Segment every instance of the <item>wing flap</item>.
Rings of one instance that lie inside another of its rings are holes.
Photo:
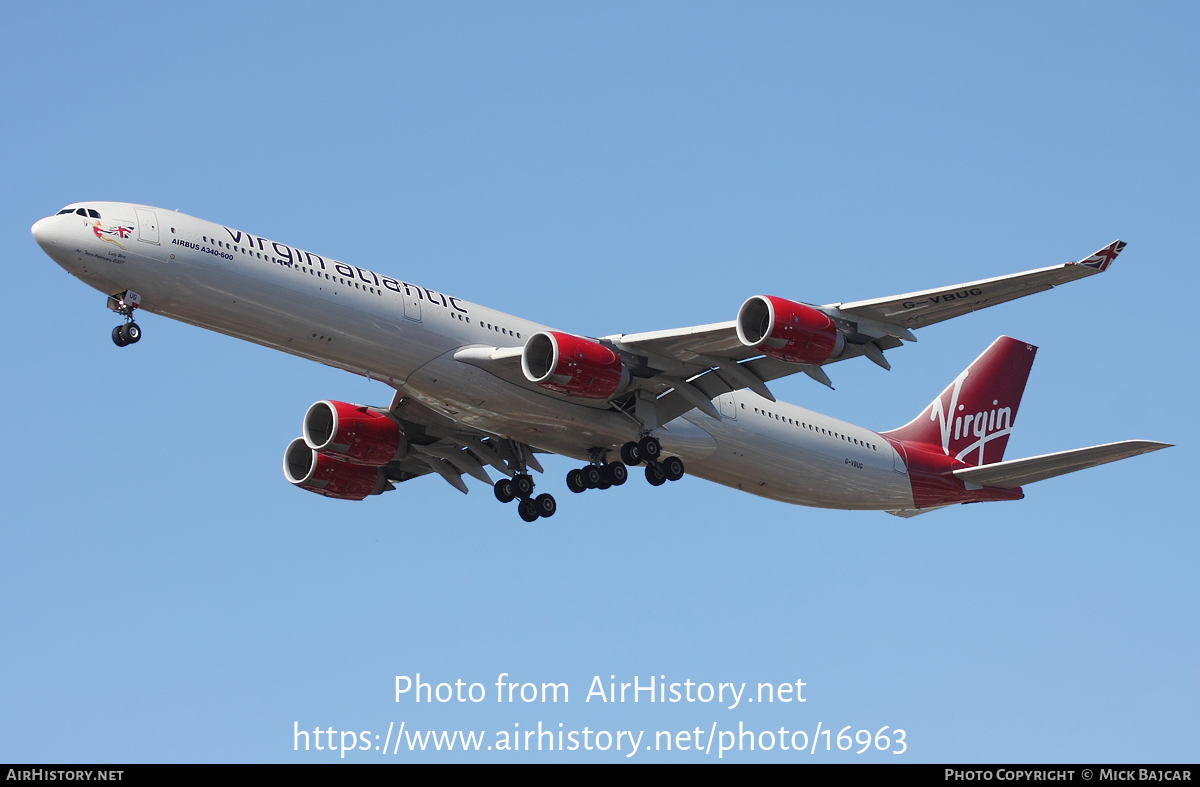
[[[1172,446],[1160,442],[1141,440],[1130,440],[1020,459],[1006,461],[975,467],[953,470],[954,475],[965,482],[995,488],[1012,488],[1161,449]]]

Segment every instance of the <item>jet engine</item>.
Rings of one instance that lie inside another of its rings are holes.
[[[349,463],[379,468],[407,452],[408,444],[398,424],[387,416],[364,406],[326,400],[315,403],[308,410],[303,421],[303,439],[309,448],[325,456]]]
[[[572,335],[556,332],[540,332],[531,336],[526,343],[521,356],[522,371],[527,379],[545,389],[572,396],[590,399],[607,399],[630,382],[630,374],[614,352],[600,343]]]
[[[351,500],[361,500],[370,495],[379,494],[392,488],[382,467],[372,467],[340,461],[332,457],[319,453],[308,445],[305,438],[296,438],[287,447],[283,461],[284,476],[289,482],[303,489],[328,497]]]
[[[763,354],[789,363],[808,364],[820,364],[842,353],[846,340],[827,315],[811,307],[777,297],[757,295],[746,300],[740,308],[736,319],[736,329],[739,340],[747,347],[755,348]]]

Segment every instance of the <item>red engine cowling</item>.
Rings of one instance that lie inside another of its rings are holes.
[[[407,448],[407,442],[397,423],[390,418],[363,406],[328,400],[315,403],[308,409],[303,422],[303,438],[309,448],[326,456],[354,464],[379,467],[400,456]]]
[[[615,353],[600,343],[568,334],[556,332],[538,332],[528,339],[522,353],[522,370],[528,380],[548,390],[582,398],[606,400],[629,383],[629,373]]]
[[[736,322],[737,337],[744,345],[757,349],[765,355],[790,363],[819,364],[840,354],[844,347],[845,339],[827,315],[808,306],[777,297],[758,295],[747,299],[739,310]]]
[[[390,488],[384,470],[380,467],[371,467],[344,462],[319,453],[308,446],[304,438],[296,438],[289,445],[284,455],[283,468],[285,478],[291,483],[303,489],[336,499],[361,500],[370,495],[379,494]]]

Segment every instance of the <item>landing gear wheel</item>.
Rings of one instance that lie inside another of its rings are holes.
[[[643,457],[641,453],[637,442],[628,442],[623,444],[620,450],[621,459],[626,465],[635,466],[641,463]]]
[[[581,479],[587,488],[598,488],[603,479],[603,475],[600,469],[594,465],[590,465],[581,469]]]
[[[661,445],[657,439],[650,436],[646,436],[639,441],[638,446],[642,459],[648,463],[656,461],[660,455],[662,450]]]
[[[555,499],[549,494],[543,494],[534,499],[533,504],[537,514],[542,517],[547,518],[553,516],[557,508]]]
[[[666,479],[665,473],[661,465],[657,463],[647,465],[645,471],[646,479],[652,486],[660,486],[665,483]]]
[[[115,326],[112,332],[112,341],[119,347],[124,347],[129,343],[124,334],[124,326]]]
[[[605,478],[601,480],[596,489],[604,490],[612,487],[613,486],[612,482]]]
[[[623,485],[628,478],[628,471],[625,465],[620,462],[612,462],[604,466],[603,472],[605,479],[613,486]]]
[[[525,498],[520,503],[518,507],[519,514],[522,520],[528,523],[532,523],[538,519],[539,513],[534,502]]]
[[[138,342],[141,337],[140,327],[135,322],[131,322],[124,325],[121,329],[123,336],[128,344],[133,344]]]
[[[682,461],[679,457],[671,456],[661,462],[666,478],[671,481],[676,481],[681,479],[685,473],[685,469]]]
[[[518,474],[512,477],[513,490],[516,496],[522,498],[523,500],[528,498],[532,492],[534,487],[534,483],[532,477],[527,474]]]
[[[568,489],[574,493],[581,493],[588,488],[583,482],[582,475],[582,470],[575,469],[568,472],[566,480]]]
[[[508,479],[501,479],[494,484],[494,493],[497,500],[502,503],[507,503],[512,501],[516,497],[513,487],[512,481]]]

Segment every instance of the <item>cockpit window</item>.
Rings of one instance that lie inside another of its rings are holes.
[[[73,214],[91,218],[100,219],[101,215],[97,210],[89,208],[68,208],[61,209],[56,215]]]

